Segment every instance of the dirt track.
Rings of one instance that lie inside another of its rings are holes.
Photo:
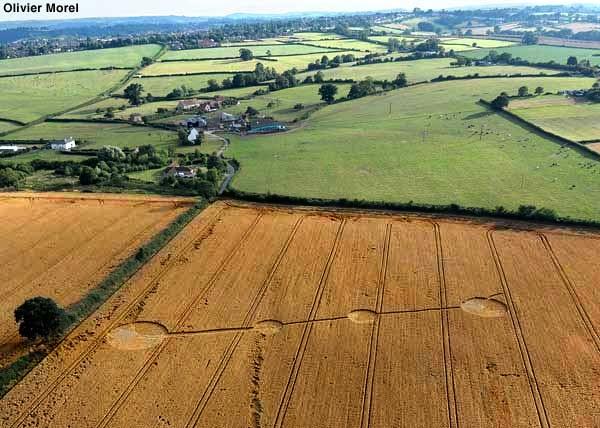
[[[599,299],[597,288],[600,272],[595,263],[600,246],[600,235],[558,230],[522,231],[488,224],[436,218],[287,209],[219,202],[209,207],[51,355],[0,401],[2,427],[291,427],[585,427],[598,426],[600,402]]]

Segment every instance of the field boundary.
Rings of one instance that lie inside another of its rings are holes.
[[[455,204],[442,205],[430,204],[421,204],[409,202],[398,202],[372,201],[342,198],[338,199],[331,199],[293,196],[270,193],[261,193],[241,191],[230,185],[223,195],[227,199],[250,202],[292,206],[302,206],[335,209],[344,208],[349,209],[390,211],[395,212],[437,214],[475,217],[493,220],[497,219],[525,221],[531,223],[559,226],[600,229],[600,221],[594,220],[579,219],[546,214],[542,207],[530,215],[523,215],[516,211],[511,211],[504,209],[494,209],[479,207],[465,207]]]

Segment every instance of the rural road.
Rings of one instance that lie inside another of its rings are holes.
[[[227,160],[223,158],[224,151],[228,148],[229,144],[229,140],[212,132],[206,132],[215,137],[223,142],[223,144],[217,152],[217,156],[221,157],[225,162],[227,167],[227,171],[224,179],[218,191],[218,195],[222,195],[224,193],[232,179],[235,173],[235,169]]]

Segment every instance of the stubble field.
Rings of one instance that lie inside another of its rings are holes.
[[[179,198],[156,198],[110,195],[79,196],[72,194],[12,194],[0,193],[0,215],[3,219],[0,229],[2,244],[0,248],[0,263],[2,267],[0,274],[0,366],[8,363],[23,352],[25,345],[19,336],[13,317],[14,309],[29,298],[37,296],[51,297],[62,306],[67,306],[76,302],[99,283],[106,274],[156,234],[170,224],[192,201]]]
[[[69,336],[63,344],[0,401],[2,424],[6,427],[296,427],[533,427],[564,426],[593,427],[598,418],[600,347],[597,331],[600,314],[598,289],[594,287],[600,277],[596,260],[600,245],[600,235],[556,229],[526,230],[488,223],[371,213],[315,211],[218,202],[209,207],[139,272],[109,301]]]

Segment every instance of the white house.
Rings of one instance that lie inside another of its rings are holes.
[[[14,145],[0,145],[0,153],[15,153],[19,151],[25,150],[25,147],[18,146]]]
[[[190,143],[192,144],[196,144],[197,139],[200,134],[200,133],[197,128],[192,128],[187,138]]]
[[[69,151],[77,146],[73,137],[67,137],[62,141],[51,142],[51,148],[52,150],[63,151]]]

